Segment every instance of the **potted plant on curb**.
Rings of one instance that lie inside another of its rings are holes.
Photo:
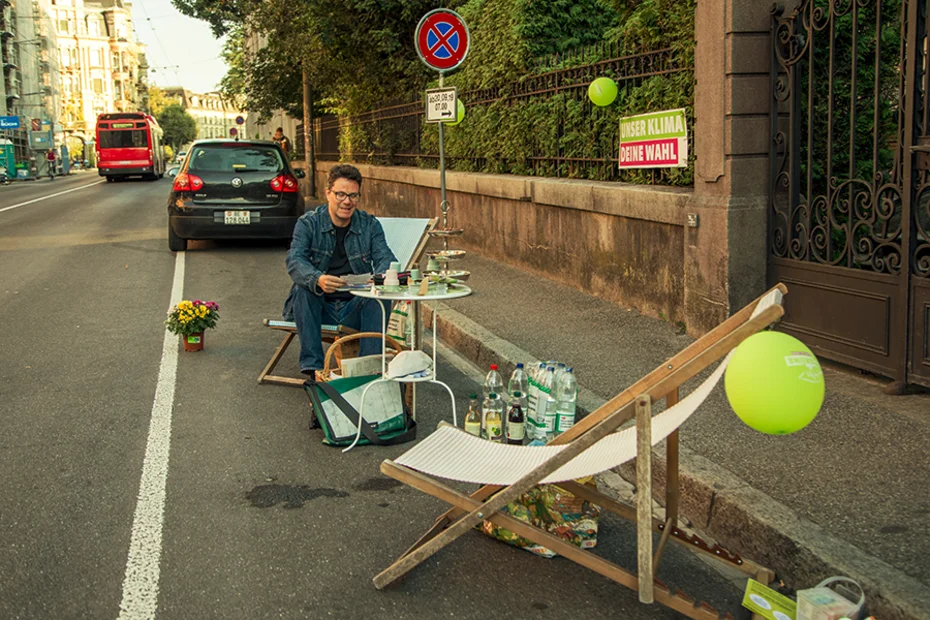
[[[200,300],[191,301],[185,300],[180,302],[169,311],[165,324],[170,332],[181,335],[185,351],[199,351],[203,349],[204,341],[204,333],[206,329],[214,328],[219,318],[219,306],[214,302],[204,302]]]

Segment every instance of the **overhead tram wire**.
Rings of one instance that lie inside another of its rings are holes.
[[[143,0],[137,0],[134,2],[141,7],[145,17],[145,21],[147,21],[149,26],[158,45],[161,50],[166,62],[166,66],[174,66],[173,72],[179,85],[183,87],[180,76],[177,70],[178,65],[171,65],[171,61],[158,35],[157,31],[152,23],[152,19],[149,15],[142,1]]]

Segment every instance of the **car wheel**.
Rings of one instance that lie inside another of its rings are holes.
[[[170,251],[176,252],[181,251],[185,251],[187,248],[187,240],[182,238],[175,234],[169,223],[168,230],[168,243]]]
[[[110,176],[106,176],[106,181],[109,183],[111,183],[115,181],[114,177]]]

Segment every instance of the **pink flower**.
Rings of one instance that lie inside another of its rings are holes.
[[[192,303],[196,306],[202,305],[204,303],[200,300],[196,300]]]

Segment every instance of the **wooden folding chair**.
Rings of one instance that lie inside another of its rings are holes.
[[[420,262],[430,237],[429,233],[434,230],[438,222],[438,218],[379,218],[384,230],[386,241],[405,271]],[[293,341],[298,336],[296,322],[288,321],[263,319],[263,325],[271,329],[284,332],[284,336],[267,364],[258,377],[258,383],[302,387],[306,378],[295,378],[272,374],[275,368]],[[322,341],[331,345],[336,339],[357,331],[344,326],[324,325],[321,333]]]
[[[712,547],[696,536],[684,534],[677,528],[679,499],[678,462],[678,428],[707,396],[725,370],[726,358],[708,380],[679,403],[678,390],[681,385],[722,358],[746,338],[772,324],[782,316],[781,298],[788,290],[780,284],[577,423],[545,447],[510,446],[485,442],[446,424],[395,461],[383,461],[382,473],[453,505],[412,547],[373,580],[376,588],[383,589],[484,520],[502,527],[638,592],[642,603],[658,602],[689,617],[704,619],[721,617],[713,608],[667,588],[655,578],[666,544],[670,539],[735,567],[766,585],[775,577],[772,571],[717,546]],[[523,493],[539,483],[552,483],[637,524],[638,572],[633,573],[500,511]],[[627,506],[571,479],[613,467],[635,457],[637,476],[637,507]],[[665,520],[652,517],[651,448],[662,439],[666,439],[667,469]],[[434,480],[432,476],[485,484],[470,497]],[[665,397],[667,409],[653,418],[652,404]],[[635,416],[637,426],[615,433],[619,427]],[[662,534],[653,554],[653,532]]]

